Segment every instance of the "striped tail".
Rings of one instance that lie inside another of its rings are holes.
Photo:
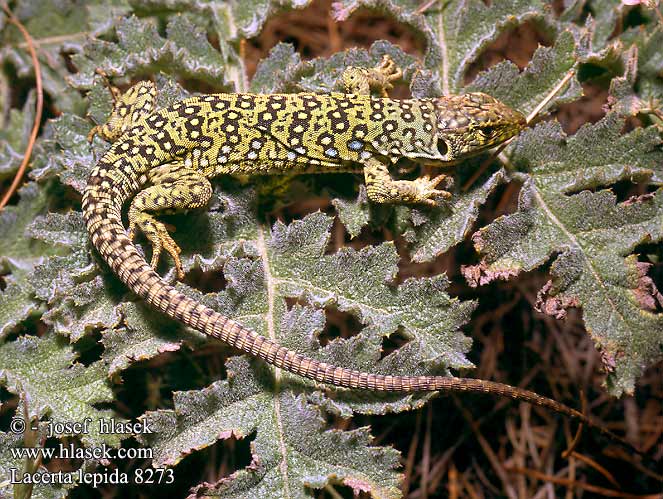
[[[563,404],[529,391],[494,382],[475,379],[437,376],[394,376],[373,374],[331,365],[303,356],[245,328],[240,324],[184,295],[161,279],[139,253],[127,235],[121,220],[121,207],[146,181],[145,171],[155,165],[137,165],[138,158],[113,154],[114,146],[101,161],[91,176],[83,197],[83,210],[85,222],[93,244],[118,277],[134,292],[155,308],[191,327],[242,351],[262,359],[276,367],[319,382],[347,388],[377,391],[400,392],[444,391],[489,393],[531,403],[571,417],[598,429],[611,437],[624,443],[623,439],[613,434],[581,413]]]

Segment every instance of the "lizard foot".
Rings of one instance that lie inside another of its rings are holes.
[[[416,198],[412,202],[425,204],[431,206],[436,206],[439,204],[433,199],[439,196],[445,199],[449,199],[453,196],[449,191],[435,189],[439,184],[447,178],[447,175],[442,174],[432,179],[427,175],[425,175],[412,181],[416,190]]]
[[[164,248],[174,261],[178,280],[184,279],[184,272],[180,258],[181,250],[170,235],[165,224],[156,220],[154,217],[146,213],[140,213],[131,221],[129,229],[129,237],[132,241],[136,235],[137,227],[145,235],[152,245],[152,256],[150,264],[156,270],[161,252]]]
[[[388,54],[384,54],[378,66],[371,68],[367,68],[347,67],[342,76],[342,81],[345,88],[345,92],[349,94],[370,95],[370,90],[373,89],[383,97],[388,97],[387,91],[393,88],[393,81],[400,79],[403,75],[402,71]]]
[[[381,75],[379,86],[381,87],[381,92],[383,97],[387,97],[387,91],[393,88],[392,82],[402,78],[403,74],[402,70],[388,54],[384,54],[379,66],[376,68],[376,72]]]

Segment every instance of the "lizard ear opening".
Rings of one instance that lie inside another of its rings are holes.
[[[449,147],[445,141],[439,138],[438,137],[437,144],[437,149],[441,156],[446,156],[449,150]]]

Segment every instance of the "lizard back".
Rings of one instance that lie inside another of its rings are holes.
[[[306,94],[213,94],[187,99],[148,115],[128,131],[114,147],[116,153],[131,152],[134,157],[144,157],[152,165],[154,160],[164,162],[171,158],[180,159],[185,167],[201,171],[208,177],[224,174],[230,174],[338,171],[357,170],[359,163],[375,155],[389,157],[404,156],[429,158],[439,156],[435,137],[436,117],[432,100],[398,100],[360,95],[332,94],[328,95]]]

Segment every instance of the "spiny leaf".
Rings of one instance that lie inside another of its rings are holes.
[[[621,22],[624,11],[627,8],[621,0],[587,0],[589,9],[596,22],[596,26],[593,32],[593,41],[595,45],[602,46],[606,45],[610,37],[614,32],[617,25]]]
[[[539,47],[535,52],[532,59],[521,73],[515,65],[509,61],[502,62],[482,73],[466,89],[470,91],[482,91],[499,99],[525,114],[529,114],[574,70],[577,63],[576,44],[571,31],[563,31],[556,40],[553,47]],[[565,103],[578,99],[583,93],[576,79],[572,79],[554,98],[548,105]]]
[[[116,326],[103,332],[102,342],[104,346],[103,358],[107,363],[109,374],[115,374],[128,367],[131,363],[146,360],[154,357],[161,353],[178,350],[186,339],[193,346],[201,344],[200,334],[187,331],[185,327],[167,318],[156,315],[148,309],[145,305],[126,302],[112,309],[108,304],[103,309],[105,313],[112,312],[123,319],[120,325],[116,319]],[[90,313],[86,311],[86,321],[90,322]],[[107,320],[103,324],[110,326],[111,321]]]
[[[113,401],[113,394],[106,379],[105,369],[99,361],[87,367],[75,362],[75,355],[72,348],[52,334],[42,338],[23,336],[14,341],[0,346],[0,383],[13,393],[25,392],[30,400],[29,412],[40,418],[47,415],[52,421],[67,422],[82,422],[87,417],[91,418],[89,433],[79,435],[85,445],[98,445],[104,442],[113,446],[118,446],[123,435],[100,433],[99,419],[113,417],[113,411],[96,409],[93,404],[106,403]]]
[[[325,255],[332,218],[317,212],[287,226],[277,223],[269,234],[259,225],[253,245],[258,259],[229,258],[224,265],[227,289],[201,297],[181,286],[187,294],[287,347],[315,359],[365,371],[394,374],[442,374],[450,367],[470,366],[465,354],[470,342],[457,331],[475,307],[471,302],[461,303],[446,295],[447,278],[409,279],[399,286],[391,284],[397,272],[397,255],[391,243],[356,251],[345,248],[335,254]],[[257,464],[218,485],[227,497],[237,495],[264,497],[302,496],[306,484],[317,488],[336,480],[355,488],[373,492],[376,497],[396,497],[396,478],[390,470],[395,454],[385,448],[371,448],[365,431],[343,434],[323,432],[314,410],[305,404],[298,393],[315,391],[314,384],[287,373],[266,368],[264,363],[233,360],[231,378],[203,390],[175,396],[175,411],[159,411],[145,416],[158,430],[148,442],[157,452],[156,463],[172,465],[194,450],[210,445],[218,438],[244,437],[255,432],[254,459]],[[381,413],[421,406],[426,397],[410,395],[354,396],[344,390],[331,390],[328,394],[314,393],[312,400],[349,417],[353,411]],[[326,324],[322,308],[334,308],[354,315],[365,327],[356,338],[332,341],[322,348],[318,339]],[[401,330],[410,340],[406,345],[380,360],[382,338]],[[292,469],[284,476],[278,462],[291,462]],[[288,308],[285,298],[296,298],[300,303]],[[166,329],[154,323],[154,331]],[[127,318],[127,324],[136,324],[135,319]]]
[[[636,378],[644,367],[660,359],[663,334],[663,314],[646,310],[636,297],[641,288],[635,263],[629,256],[638,244],[659,241],[663,238],[663,191],[619,204],[608,189],[592,192],[581,189],[599,189],[622,180],[638,180],[660,185],[663,160],[660,137],[654,128],[638,129],[621,136],[624,119],[613,111],[595,125],[586,125],[569,139],[555,122],[542,124],[522,134],[514,152],[513,162],[523,173],[524,184],[520,195],[518,212],[499,218],[473,236],[476,249],[484,257],[479,265],[463,269],[471,284],[485,283],[498,278],[506,278],[542,265],[553,255],[560,253],[552,268],[553,279],[540,298],[540,309],[559,317],[563,316],[563,308],[581,306],[588,331],[603,354],[607,369],[611,372],[608,383],[612,393],[632,392]]]
[[[371,217],[370,210],[370,206],[368,200],[365,186],[362,185],[358,196],[356,200],[350,201],[343,199],[336,198],[332,202],[335,207],[341,222],[346,228],[351,237],[355,237],[360,234],[361,229],[369,223]]]
[[[18,3],[14,9],[15,16],[22,22],[38,48],[37,53],[40,65],[44,90],[55,102],[57,108],[73,112],[83,112],[83,100],[80,94],[67,85],[67,79],[70,73],[61,51],[62,45],[66,45],[68,54],[80,51],[88,34],[94,33],[94,28],[85,6],[72,0],[31,0]],[[9,24],[0,34],[0,61],[13,67],[18,77],[25,78],[34,78],[34,67],[24,38],[13,24]],[[98,1],[86,2],[89,8],[105,6],[108,16],[108,3]]]
[[[642,100],[647,104],[652,105],[660,110],[663,93],[663,56],[660,49],[663,42],[663,26],[658,25],[655,29],[650,31],[639,28],[633,28],[622,35],[621,39],[627,44],[635,44],[638,49],[638,92]]]
[[[330,483],[341,483],[349,486],[357,492],[369,492],[373,497],[388,498],[400,498],[399,476],[394,470],[398,465],[398,454],[396,450],[370,446],[372,437],[366,428],[350,431],[324,430],[324,423],[318,410],[305,402],[303,396],[296,396],[289,391],[278,392],[271,375],[265,372],[264,366],[255,369],[244,357],[228,361],[229,380],[216,383],[201,391],[175,393],[175,410],[150,412],[143,417],[156,431],[142,442],[155,450],[155,465],[174,464],[191,451],[210,445],[218,438],[245,438],[255,432],[256,436],[252,444],[253,462],[249,467],[215,483],[200,485],[194,492],[197,496],[250,497],[260,498],[271,497],[308,498],[307,488],[319,489]]]
[[[404,73],[403,80],[408,81],[421,72],[421,67],[417,60],[395,45],[383,40],[373,42],[369,49],[351,49],[334,54],[330,57],[322,57],[302,62],[299,55],[294,52],[294,48],[288,44],[279,44],[271,50],[269,56],[260,63],[251,84],[251,91],[264,93],[299,92],[328,93],[334,91],[344,91],[339,79],[344,69],[350,66],[370,68],[378,65],[384,54],[388,55],[397,63]],[[418,78],[432,77],[428,72]]]
[[[39,309],[40,304],[34,298],[35,284],[32,279],[34,268],[50,255],[61,253],[61,249],[30,239],[26,229],[38,215],[48,209],[50,189],[46,187],[39,189],[36,183],[30,183],[19,190],[20,199],[18,205],[6,207],[0,214],[0,271],[7,274],[2,277],[8,286],[4,289],[0,289],[0,336],[6,335],[20,322]]]
[[[98,68],[106,70],[112,75],[149,71],[161,71],[178,74],[224,88],[230,85],[224,78],[230,61],[224,60],[223,56],[211,46],[203,32],[201,33],[186,15],[172,16],[168,23],[165,38],[160,35],[154,23],[133,16],[121,19],[116,26],[117,43],[92,39],[84,46],[84,54],[76,54],[72,59],[79,69],[78,73],[70,79],[79,88],[88,88],[92,86],[95,72]]]
[[[31,92],[23,107],[22,112],[12,108],[7,122],[0,131],[0,179],[5,179],[15,174],[23,158],[23,153],[27,146],[34,118],[35,103],[34,92]]]
[[[30,272],[36,262],[40,260],[48,246],[29,240],[24,233],[26,229],[39,214],[47,211],[49,199],[47,189],[41,189],[33,182],[23,187],[19,192],[20,200],[16,206],[9,206],[0,213],[0,262],[3,273],[8,271],[21,273]]]
[[[248,1],[236,0],[232,0],[230,3],[232,7],[233,20],[237,25],[239,31],[244,38],[251,38],[257,35],[268,18],[281,10],[289,8],[296,9],[304,8],[310,4],[312,0],[252,0]],[[215,2],[221,5],[225,2]]]
[[[311,0],[166,0],[149,0],[149,2],[143,2],[143,7],[150,7],[154,9],[165,9],[178,12],[194,12],[206,18],[211,18],[215,29],[224,41],[236,41],[240,38],[252,38],[257,36],[264,23],[272,16],[283,10],[303,8],[310,4]]]
[[[72,342],[76,341],[91,329],[99,327],[109,327],[118,322],[118,316],[113,307],[119,297],[126,292],[113,281],[104,283],[91,262],[87,250],[87,236],[81,214],[77,212],[70,212],[65,215],[53,213],[43,217],[37,217],[28,229],[26,235],[49,244],[69,249],[69,254],[62,256],[54,256],[37,266],[33,276],[37,298],[49,302],[49,310],[42,318],[45,323],[53,326],[56,332],[69,336]]]
[[[87,134],[91,128],[90,123],[82,118],[72,114],[64,114],[51,122],[54,134],[54,145],[60,153],[55,155],[50,165],[40,173],[44,176],[58,175],[62,183],[71,187],[80,193],[84,190],[90,171],[90,165],[94,164],[93,151],[86,139]]]
[[[462,352],[469,346],[466,339],[457,334],[457,329],[468,317],[474,305],[451,299],[443,292],[447,284],[444,278],[409,280],[397,288],[390,285],[396,274],[398,257],[392,244],[386,243],[356,251],[346,247],[331,255],[324,255],[332,219],[320,214],[313,214],[286,227],[278,223],[274,228],[271,241],[264,247],[263,260],[271,266],[269,279],[275,292],[319,306],[334,307],[354,315],[361,323],[372,327],[373,334],[390,335],[402,326],[406,335],[416,340],[424,350],[413,356],[411,364],[402,367],[406,370],[418,370],[426,364],[458,367],[470,365]],[[356,367],[365,369],[370,366],[360,364],[360,358],[355,358]]]
[[[479,213],[480,208],[494,189],[506,180],[504,170],[498,170],[485,181],[478,181],[476,187],[456,197],[452,206],[439,208],[424,216],[425,223],[416,225],[412,228],[414,241],[411,246],[413,251],[411,256],[413,261],[422,262],[432,260],[459,242],[465,239],[470,232]],[[474,162],[475,166],[480,167]]]

